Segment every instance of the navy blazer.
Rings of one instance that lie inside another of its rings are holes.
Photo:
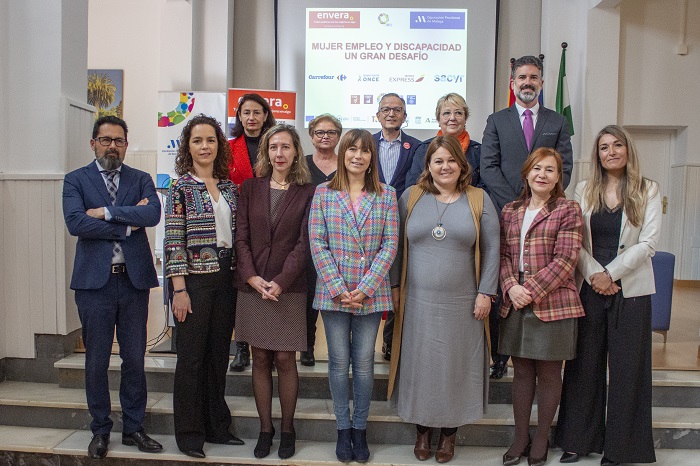
[[[402,131],[401,146],[399,159],[395,170],[393,176],[392,180],[385,180],[380,160],[378,158],[379,177],[381,182],[389,185],[395,188],[397,200],[399,198],[407,186],[405,183],[406,175],[412,164],[413,157],[416,149],[421,143],[418,139],[411,136]],[[374,134],[375,143],[378,151],[380,139],[382,132],[380,131]]]
[[[435,138],[435,136],[421,143],[417,148],[414,155],[412,165],[406,175],[405,182],[406,188],[416,184],[417,180],[425,168],[425,158],[427,154],[427,150],[430,144]],[[472,169],[471,185],[477,187],[484,189],[488,192],[481,179],[480,174],[480,162],[481,144],[471,139],[464,156]]]
[[[513,201],[521,194],[522,186],[521,170],[531,151],[528,151],[517,108],[513,105],[488,117],[482,140],[481,163],[481,177],[499,212],[508,203]],[[564,177],[563,182],[564,188],[568,187],[573,165],[573,158],[567,119],[561,115],[540,105],[532,145],[532,151],[542,146],[556,149],[562,155]]]
[[[161,204],[151,176],[143,171],[122,165],[116,202],[113,207],[103,178],[94,160],[88,165],[73,171],[65,175],[63,190],[63,209],[65,221],[70,234],[78,237],[74,266],[70,289],[101,289],[107,282],[111,273],[112,250],[114,241],[120,241],[123,250],[128,276],[136,289],[148,289],[159,285],[145,228],[157,225],[161,216]],[[86,214],[87,209],[108,207],[112,217],[110,221],[92,218]],[[135,205],[144,198],[148,199],[148,204],[143,206]],[[128,226],[141,227],[131,231],[130,235],[126,236]]]

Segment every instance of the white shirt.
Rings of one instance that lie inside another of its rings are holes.
[[[208,193],[212,204],[215,221],[215,227],[217,239],[217,247],[232,248],[233,244],[232,231],[231,227],[232,217],[231,209],[225,198],[220,191],[219,196],[219,201],[215,201],[211,193]],[[190,173],[191,175],[196,181],[204,183],[200,178]]]
[[[524,271],[523,260],[523,255],[525,238],[528,231],[533,221],[538,213],[542,208],[531,210],[527,207],[523,219],[523,224],[521,229],[520,246],[520,250],[519,271],[522,272]]]

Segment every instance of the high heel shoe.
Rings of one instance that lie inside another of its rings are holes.
[[[543,466],[546,462],[548,457],[549,445],[549,441],[547,441],[547,448],[543,457],[537,458],[532,457],[528,455],[528,465],[531,466]]]
[[[284,430],[281,434],[281,438],[279,447],[278,452],[278,456],[282,459],[287,459],[293,456],[295,452],[295,442],[296,438],[295,431],[289,432],[284,432]]]
[[[529,440],[527,445],[519,455],[515,456],[508,455],[507,451],[503,456],[503,466],[511,466],[519,464],[520,461],[523,456],[528,456],[531,448],[531,440]]]
[[[272,440],[275,434],[274,426],[271,432],[260,432],[257,443],[254,449],[254,456],[257,458],[263,458],[269,455],[272,444]]]
[[[577,453],[573,452],[567,452],[565,451],[562,455],[559,461],[561,463],[575,463],[579,461],[579,456]]]

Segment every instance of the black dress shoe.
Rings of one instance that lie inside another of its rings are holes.
[[[568,452],[564,452],[561,457],[559,462],[562,463],[575,463],[579,461],[579,455],[576,453]]]
[[[622,463],[611,460],[604,456],[603,455],[600,462],[601,466],[608,466],[619,465]]]
[[[122,434],[122,444],[129,446],[137,446],[140,451],[151,453],[156,453],[162,451],[163,448],[161,444],[151,438],[143,431],[139,431],[131,434]]]
[[[496,362],[491,366],[490,377],[492,379],[501,379],[507,372],[507,366],[505,362]]]
[[[296,435],[294,431],[292,432],[282,432],[280,444],[278,450],[278,456],[282,459],[287,459],[293,456],[295,452],[295,445]]]
[[[254,456],[257,458],[263,458],[269,455],[272,444],[272,440],[275,434],[274,426],[272,432],[260,432],[257,443],[254,449]]]
[[[188,456],[201,459],[206,458],[206,456],[202,449],[198,449],[184,450],[181,449],[181,452]]]
[[[107,447],[109,443],[110,439],[109,434],[95,434],[92,438],[88,448],[88,454],[90,458],[95,459],[102,459],[106,456],[107,452]]]
[[[229,433],[229,436],[224,438],[219,438],[207,437],[205,441],[209,443],[237,446],[246,444],[243,440],[234,435]]]
[[[391,359],[391,346],[386,346],[385,349],[383,358],[387,361],[390,361]]]
[[[250,366],[250,352],[249,348],[248,343],[244,342],[236,342],[236,353],[234,358],[230,365],[230,370],[234,372],[240,372],[244,371],[246,367]]]
[[[315,362],[314,351],[313,349],[308,349],[310,350],[300,352],[300,362],[302,366],[306,366],[310,367],[315,366]]]

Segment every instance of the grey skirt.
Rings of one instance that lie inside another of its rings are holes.
[[[238,293],[236,310],[235,337],[236,341],[244,341],[255,347],[276,351],[306,351],[307,347],[306,324],[306,293],[292,292],[282,293],[279,297],[279,301],[263,300],[259,293],[241,289]]]
[[[533,313],[531,305],[519,310],[511,309],[507,317],[500,320],[498,348],[498,353],[518,357],[539,360],[567,360],[574,359],[576,355],[577,332],[578,328],[576,318],[570,318],[547,322],[541,320]]]

